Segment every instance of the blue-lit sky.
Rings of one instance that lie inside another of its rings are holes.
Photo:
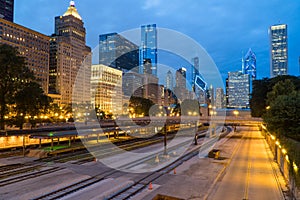
[[[289,74],[299,76],[300,36],[300,0],[247,0],[243,1],[237,0],[119,0],[75,0],[76,6],[80,15],[83,19],[87,32],[87,44],[93,48],[97,46],[99,34],[114,32],[122,32],[131,29],[138,28],[142,25],[147,24],[156,23],[158,27],[172,29],[182,33],[192,38],[205,48],[215,62],[223,77],[226,77],[228,71],[236,71],[241,69],[241,63],[242,51],[245,54],[250,46],[256,54],[257,58],[257,74],[258,78],[269,77],[269,48],[268,27],[275,24],[282,23],[288,24],[288,32]],[[15,0],[15,22],[47,35],[51,35],[54,31],[54,17],[61,15],[66,11],[69,4],[69,0]]]

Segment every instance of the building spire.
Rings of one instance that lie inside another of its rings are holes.
[[[75,1],[71,0],[70,2],[70,6],[73,7],[75,7]]]
[[[75,1],[71,0],[67,11],[65,12],[63,16],[67,16],[71,15],[78,19],[82,20],[82,19],[77,10],[75,6]]]

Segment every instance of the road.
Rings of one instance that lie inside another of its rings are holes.
[[[273,170],[272,166],[265,143],[264,139],[258,129],[254,127],[244,127],[244,129],[240,128],[236,134],[241,136],[240,142],[237,146],[231,158],[231,161],[227,167],[224,175],[220,182],[217,183],[212,193],[208,199],[219,200],[227,199],[234,200],[262,199],[260,200],[268,199],[277,200],[283,199],[280,188]]]

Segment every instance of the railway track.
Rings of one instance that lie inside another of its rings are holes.
[[[17,176],[17,177],[6,178],[6,179],[0,181],[0,187],[1,187],[18,182],[30,179],[31,178],[35,178],[44,175],[52,173],[57,171],[62,170],[62,168],[56,167],[51,167],[53,168],[41,170],[26,174]]]
[[[73,152],[71,156],[69,155],[65,155],[59,158],[55,157],[52,159],[46,158],[48,159],[40,159],[38,163],[37,161],[29,162],[25,164],[18,164],[8,165],[0,167],[0,187],[29,179],[34,178],[55,172],[56,172],[65,168],[55,167],[48,169],[42,169],[46,167],[40,161],[44,162],[67,162],[72,161],[76,159],[77,161],[71,163],[76,164],[82,164],[93,161],[94,157],[89,153],[85,150],[78,155],[78,152]],[[127,144],[119,145],[119,146],[126,150],[140,148],[144,146],[152,143],[156,143],[162,139],[160,138],[151,138],[153,139],[148,139],[146,143],[145,140],[136,142],[132,141],[133,142],[127,142]],[[96,152],[104,156],[109,156],[113,154],[113,153],[106,150]],[[141,143],[145,143],[144,145]],[[116,153],[118,152],[113,152]]]
[[[186,161],[197,155],[201,145],[199,146],[181,157],[181,158],[174,161],[163,168],[155,172],[149,173],[138,180],[134,183],[129,185],[120,191],[108,197],[107,199],[126,199],[133,196],[141,191],[148,186],[149,183],[157,179],[163,175],[168,173],[181,164]],[[62,198],[79,190],[85,188],[103,180],[110,177],[112,175],[120,172],[113,169],[104,172],[91,178],[78,182],[64,188],[52,192],[36,198],[33,200],[45,200],[43,199],[52,200]],[[135,163],[129,163],[129,165],[133,165],[137,164],[136,160]],[[126,166],[121,166],[122,169]]]

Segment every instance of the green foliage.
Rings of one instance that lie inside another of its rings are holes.
[[[277,83],[281,81],[290,80],[293,84],[295,86],[295,90],[300,90],[300,78],[294,76],[284,75],[282,76],[278,76],[271,79],[265,78],[261,80],[257,80],[253,81],[253,85],[251,97],[250,102],[251,113],[253,117],[262,117],[262,115],[266,112],[266,108],[269,104],[269,101],[267,104],[267,98],[268,100],[267,94],[273,90],[273,88],[276,84]]]
[[[144,114],[144,116],[149,116],[149,111],[150,109],[154,104],[151,100],[140,97],[137,97],[133,96],[130,98],[129,109],[129,110],[133,109],[133,113],[132,114],[134,113],[138,115],[140,115]]]
[[[41,113],[45,113],[50,106],[51,100],[48,96],[45,95],[42,89],[38,83],[34,82],[28,82],[23,84],[22,89],[23,90],[18,91],[15,96],[15,102],[16,106],[15,109],[19,117],[20,116],[30,116],[29,121],[34,128],[37,122],[37,120],[36,122],[37,116]],[[18,125],[22,124],[17,122]],[[19,127],[22,128],[22,125]],[[22,119],[19,120],[23,121]]]
[[[300,141],[300,114],[299,116],[300,110],[300,92],[294,91],[287,95],[280,95],[273,100],[270,105],[270,109],[263,116],[264,121],[266,122],[269,130],[277,134],[277,136],[283,135],[287,137],[293,138]]]
[[[267,92],[267,105],[269,105],[274,101],[275,101],[278,96],[283,95],[288,95],[294,92],[296,88],[295,87],[294,83],[289,79],[287,79],[283,81],[280,81],[273,86],[272,91],[271,90],[268,94]]]
[[[194,116],[199,116],[200,114],[200,106],[198,101],[197,100],[187,99],[185,100],[181,103],[181,115],[189,116],[193,115]]]
[[[8,104],[13,104],[15,95],[18,91],[22,90],[22,85],[27,82],[34,79],[33,75],[25,65],[25,58],[20,56],[15,48],[8,45],[2,44],[0,47],[0,68],[1,66],[0,74],[0,128],[4,130],[5,124],[5,120],[4,116],[8,113]]]
[[[254,117],[261,117],[263,114],[265,110],[266,104],[266,96],[268,92],[269,79],[265,78],[266,79],[258,80],[254,80],[253,83],[252,98],[250,99],[251,115]]]

